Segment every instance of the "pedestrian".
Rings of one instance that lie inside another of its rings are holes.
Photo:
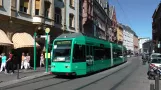
[[[25,57],[25,53],[23,51],[21,58],[21,69],[23,69],[24,65]]]
[[[25,67],[30,68],[31,68],[30,65],[30,56],[28,52],[26,57],[27,61],[27,66]]]
[[[2,57],[1,55],[0,57],[2,60],[0,72],[2,72],[4,68],[6,74],[7,69],[6,71],[6,66],[7,56],[6,58],[5,53],[2,53]]]
[[[44,57],[43,53],[41,53],[40,60],[40,68],[43,63],[44,66]]]
[[[9,72],[10,67],[12,69],[12,73],[11,74],[15,73],[14,72],[13,61],[13,55],[10,51],[9,53],[9,57],[7,61],[6,70],[7,68],[7,73],[6,74],[10,73]]]

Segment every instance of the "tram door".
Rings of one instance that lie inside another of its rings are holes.
[[[94,56],[93,51],[93,46],[86,46],[86,58],[87,68],[87,72],[92,72],[93,70],[94,61],[94,57],[93,54]]]

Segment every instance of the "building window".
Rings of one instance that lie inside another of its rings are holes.
[[[17,0],[12,0],[11,3],[11,7],[12,9],[16,9],[17,4]],[[1,2],[3,0],[0,0],[0,4]]]
[[[57,7],[55,9],[55,23],[57,24],[61,24],[62,17],[61,14],[61,9]]]
[[[70,0],[70,5],[73,9],[74,8],[74,4],[75,0]]]
[[[49,9],[45,9],[45,17],[48,18],[49,18]]]
[[[49,12],[50,6],[50,2],[46,2],[46,0],[44,4],[45,4],[45,8],[44,6],[45,10],[45,14],[44,12],[45,18],[49,18]]]
[[[35,3],[35,15],[39,15],[40,9],[40,0],[36,0]]]
[[[73,23],[75,23],[74,19],[74,15],[73,14],[69,14],[69,26],[73,28],[74,28],[75,24]]]
[[[0,0],[0,6],[3,6],[3,0]]]
[[[30,7],[29,2],[31,0],[20,0],[20,11],[25,13],[29,14],[30,10],[29,12],[29,5]]]

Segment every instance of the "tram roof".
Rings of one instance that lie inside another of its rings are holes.
[[[82,36],[84,36],[84,34],[80,33],[69,33],[65,34],[62,34],[55,39],[60,39],[65,38],[63,39],[68,38],[76,38]]]
[[[109,41],[102,39],[92,36],[81,33],[69,33],[65,34],[62,34],[55,39],[60,39],[73,38],[83,37],[87,37],[100,40],[105,41],[111,43]]]
[[[118,49],[122,47],[125,48],[124,46],[116,44],[117,43],[114,43],[101,39],[91,36],[81,33],[65,33],[67,34],[62,34],[55,39],[61,39],[74,38],[78,38],[83,37],[84,39],[88,39],[86,38],[91,39],[93,39],[91,38],[95,39],[108,42],[109,43],[113,43],[111,44],[115,47],[113,48],[118,48]]]

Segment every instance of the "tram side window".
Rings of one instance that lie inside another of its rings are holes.
[[[103,48],[98,47],[94,47],[94,59],[97,60],[101,60],[105,58],[106,57],[105,53],[105,49]]]
[[[113,49],[113,58],[117,58],[118,57],[117,54],[117,50],[115,49]]]
[[[85,46],[83,45],[79,45],[75,44],[74,47],[73,58],[73,62],[85,62]]]
[[[119,50],[118,49],[117,54],[118,57],[123,56],[122,53],[122,52],[123,51]]]
[[[111,52],[110,48],[106,48],[105,50],[105,54],[106,58],[104,59],[110,59],[111,57]]]

